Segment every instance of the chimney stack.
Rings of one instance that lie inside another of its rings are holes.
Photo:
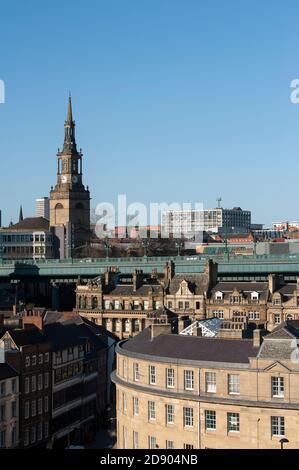
[[[253,332],[253,347],[259,348],[261,346],[262,342],[262,338],[265,333],[265,331],[261,329],[255,329]]]
[[[40,330],[42,331],[44,327],[44,318],[46,311],[46,310],[42,308],[38,309],[39,308],[35,308],[31,310],[25,310],[22,317],[23,328],[35,326]]]
[[[135,293],[138,289],[138,288],[142,286],[143,280],[143,272],[144,271],[135,269],[132,276],[133,286],[133,290]]]
[[[193,330],[193,336],[202,337],[202,328],[200,326],[196,326]]]
[[[159,335],[164,334],[171,334],[172,332],[171,328],[171,324],[159,323],[152,323],[151,326],[151,340],[152,340],[158,337]]]

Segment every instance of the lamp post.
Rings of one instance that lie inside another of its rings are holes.
[[[104,244],[106,251],[106,258],[108,261],[109,255],[110,244],[108,242],[107,237],[104,242]]]
[[[178,251],[177,255],[179,258],[180,254],[180,250],[181,250],[183,244],[182,241],[176,241],[175,246],[177,247]]]
[[[289,443],[289,440],[286,438],[281,438],[283,439],[279,439],[281,440],[279,441],[281,445],[281,450],[285,449],[284,448],[284,444]]]
[[[148,255],[147,250],[149,243],[150,242],[146,239],[145,238],[142,242],[142,244],[144,251],[144,258],[147,258]]]

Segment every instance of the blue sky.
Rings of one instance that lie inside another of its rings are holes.
[[[299,106],[290,102],[290,82],[299,76],[299,5],[297,0],[146,0],[103,0],[71,1],[3,0],[1,4],[0,27],[0,78],[6,83],[6,103],[0,105],[0,205],[5,223],[17,219],[21,202],[26,216],[34,214],[34,198],[46,195],[56,180],[56,151],[62,144],[68,92],[72,91],[74,114],[77,126],[77,143],[84,151],[84,182],[91,188],[93,208],[99,201],[115,202],[118,193],[126,193],[129,202],[203,202],[205,207],[215,207],[218,195],[222,196],[224,207],[239,206],[252,210],[254,221],[268,224],[275,220],[299,220]]]

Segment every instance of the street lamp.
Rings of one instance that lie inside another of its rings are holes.
[[[289,440],[286,438],[281,438],[283,439],[279,439],[281,440],[279,441],[281,445],[281,450],[285,449],[284,448],[284,444],[289,443]]]
[[[180,251],[183,245],[182,241],[176,241],[175,246],[177,247],[178,251],[178,252],[177,256],[179,257],[180,255]]]
[[[146,239],[145,238],[142,242],[142,245],[144,249],[144,257],[147,258],[148,254],[147,255],[147,250],[149,243],[150,242]]]
[[[109,255],[109,253],[110,245],[107,240],[107,237],[104,242],[104,244],[106,251],[106,258],[108,261]]]

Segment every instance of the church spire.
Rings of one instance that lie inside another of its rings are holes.
[[[23,220],[23,215],[22,204],[20,207],[19,218],[19,222],[22,222]]]
[[[71,94],[69,94],[68,103],[68,107],[67,118],[64,125],[65,131],[64,143],[63,148],[63,152],[61,153],[77,153],[77,150],[75,136],[75,122],[73,119]]]
[[[68,111],[67,118],[67,122],[69,123],[73,123],[72,106],[71,93],[69,93]]]

